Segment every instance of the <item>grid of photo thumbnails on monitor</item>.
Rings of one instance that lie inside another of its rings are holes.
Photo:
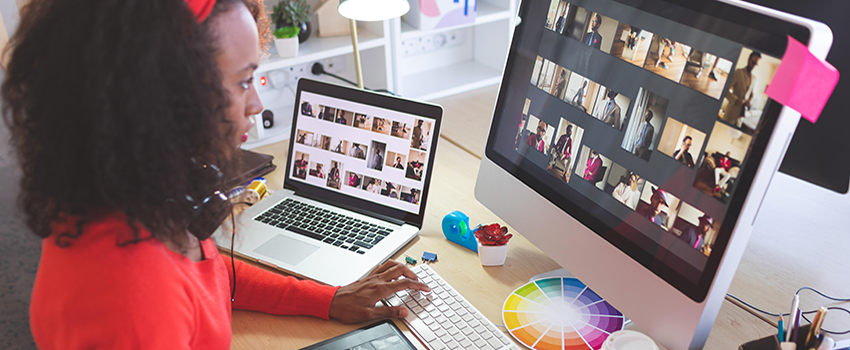
[[[355,103],[349,101],[303,92],[298,114],[293,167],[290,178],[382,204],[413,213],[419,213],[422,184],[426,171],[434,121],[430,119]]]
[[[515,149],[524,157],[558,179],[645,233],[676,235],[680,239],[675,241],[683,258],[700,271],[705,265],[728,205],[729,199],[736,187],[736,178],[746,160],[768,99],[764,92],[781,60],[741,46],[727,45],[726,53],[702,51],[701,42],[678,42],[664,37],[665,33],[653,33],[652,28],[640,28],[562,0],[551,0],[540,43],[521,117],[516,119]],[[591,57],[596,50],[603,52],[611,67],[630,73],[626,76],[589,69]],[[661,87],[653,91],[645,86]],[[671,27],[657,24],[662,29]]]

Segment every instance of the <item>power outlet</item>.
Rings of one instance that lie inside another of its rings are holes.
[[[464,41],[466,32],[462,30],[454,30],[452,31],[447,31],[434,34],[425,35],[415,38],[402,40],[401,44],[402,56],[411,56],[429,52],[449,47],[461,45]]]
[[[340,57],[333,57],[320,60],[291,66],[265,72],[254,78],[259,81],[261,86],[257,88],[262,92],[274,89],[282,89],[286,86],[295,86],[300,78],[318,78],[311,72],[312,66],[316,63],[321,63],[325,71],[331,73],[338,73],[345,70],[344,60]]]

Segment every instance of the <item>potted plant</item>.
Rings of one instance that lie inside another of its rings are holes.
[[[298,33],[301,31],[296,27],[281,27],[276,29],[273,33],[275,37],[275,44],[279,57],[292,57],[297,56],[299,46]]]
[[[513,235],[508,233],[507,227],[502,226],[496,223],[484,226],[480,225],[475,229],[474,233],[478,241],[478,252],[482,265],[487,266],[499,266],[504,264],[507,252],[507,243]]]
[[[311,32],[310,17],[311,6],[304,0],[281,0],[278,4],[274,5],[271,15],[271,20],[277,29],[285,27],[298,27],[300,31],[298,35],[300,44],[304,42],[309,38]]]

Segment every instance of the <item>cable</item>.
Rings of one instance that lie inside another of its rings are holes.
[[[774,317],[781,316],[781,317],[788,316],[790,317],[790,313],[772,313],[759,308],[752,305],[731,294],[727,293],[726,295],[743,305],[755,311]],[[850,299],[835,298],[827,295],[811,287],[803,287],[798,289],[795,295],[799,295],[800,292],[804,290],[810,290],[829,300],[841,302],[850,302]],[[825,329],[822,330],[825,332],[832,335],[842,335],[850,333],[850,329],[843,331],[832,331]],[[842,311],[850,315],[850,310],[842,307],[832,306],[826,308],[829,310],[833,310]],[[812,322],[804,315],[808,314],[817,313],[815,309],[810,311],[804,311],[801,313],[804,320],[810,323]]]
[[[235,243],[235,232],[236,228],[235,219],[231,213],[232,232],[231,233],[231,244],[230,251],[231,263],[233,274],[233,282],[231,294],[231,305],[235,301],[236,281],[236,273],[234,255],[233,251]]]
[[[311,68],[311,74],[318,75],[325,74],[348,83],[354,86],[358,86],[358,84],[352,81],[324,70],[324,68],[322,64],[316,61]],[[370,89],[364,86],[364,89],[376,92],[384,92],[394,96],[400,96],[390,91],[385,89],[378,89],[376,90]]]

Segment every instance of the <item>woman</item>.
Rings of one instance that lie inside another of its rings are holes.
[[[3,110],[22,169],[21,201],[28,225],[43,241],[41,261],[31,300],[31,330],[39,348],[178,348],[223,349],[231,345],[230,308],[254,310],[277,314],[300,314],[351,322],[406,315],[406,311],[396,308],[374,308],[375,302],[396,290],[411,288],[428,290],[400,263],[386,263],[362,280],[344,287],[332,287],[286,277],[221,257],[206,231],[196,230],[196,217],[206,217],[205,200],[214,198],[238,161],[232,157],[252,126],[251,116],[264,110],[251,80],[258,63],[266,26],[261,3],[255,0],[168,0],[76,1],[36,0],[21,9],[21,22],[10,42],[8,72],[2,86]]]
[[[630,173],[627,184],[621,181],[613,191],[612,196],[618,201],[633,209],[635,208],[639,199],[640,195],[638,192],[638,175],[634,173]]]

